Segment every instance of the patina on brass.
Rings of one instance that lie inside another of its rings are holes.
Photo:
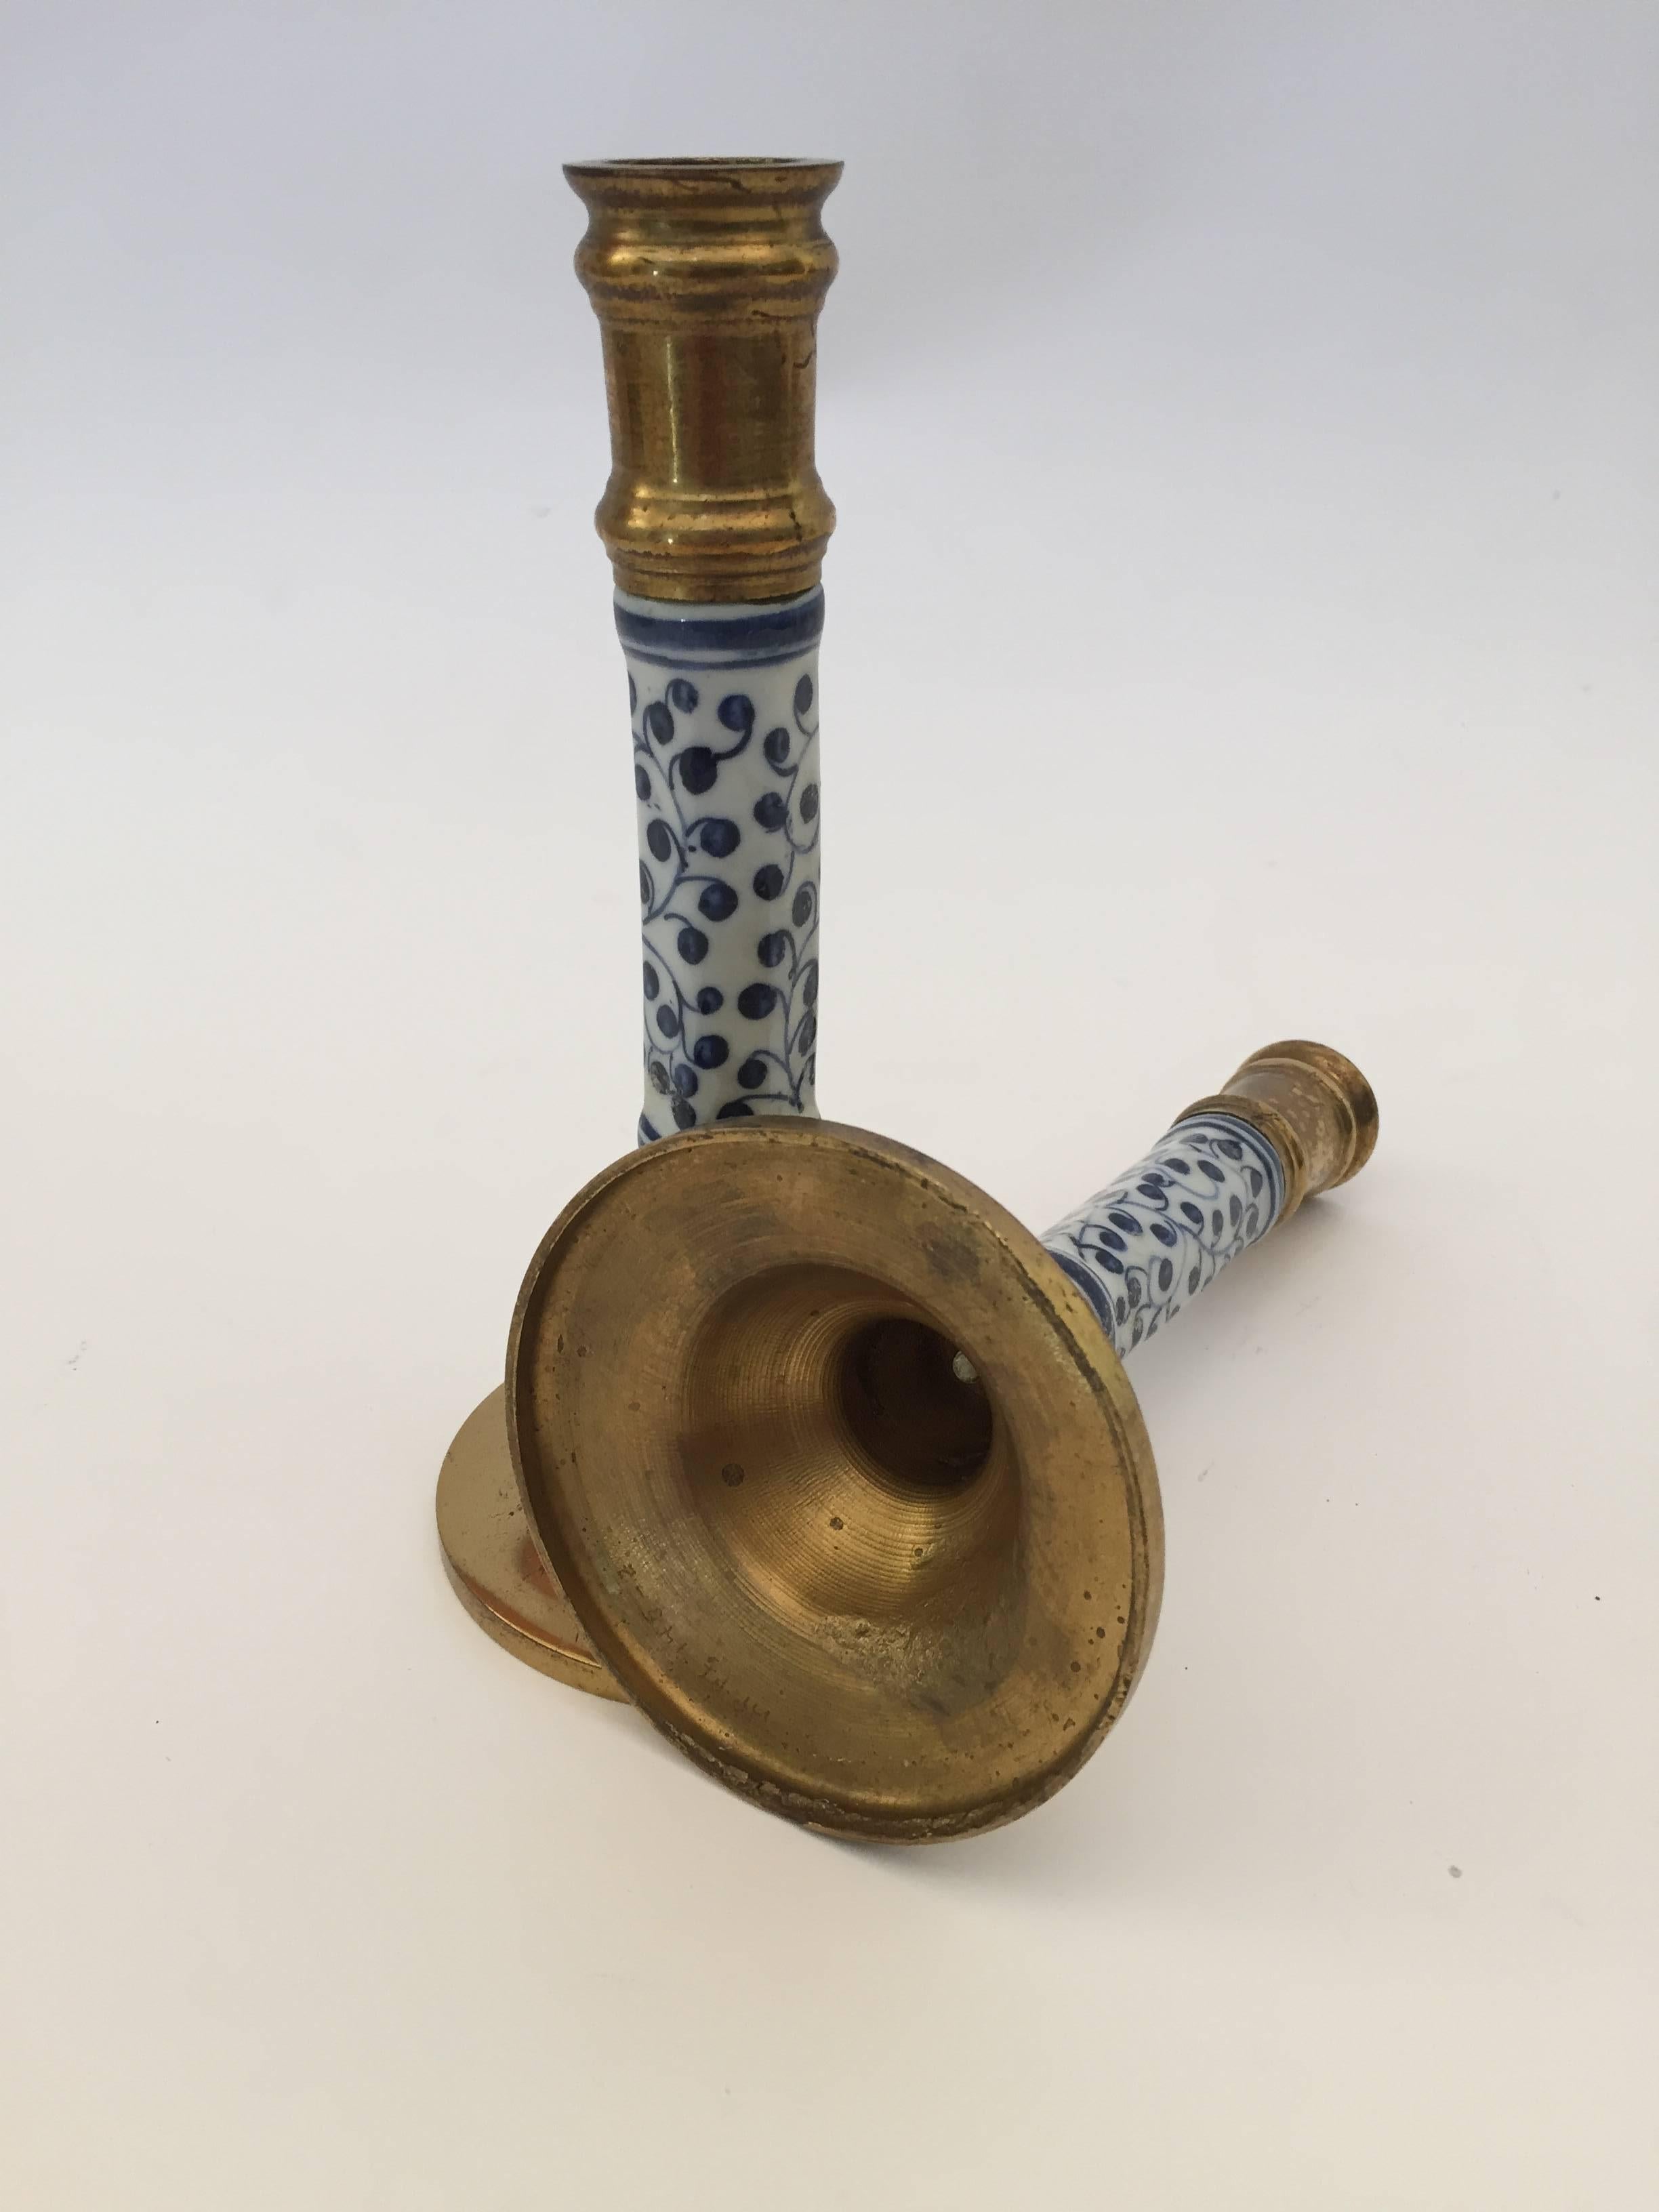
[[[508,1353],[508,1416],[514,1461],[537,1540],[599,1654],[652,1720],[703,1768],[763,1807],[839,1836],[927,1843],[984,1830],[1031,1810],[1075,1774],[1123,1708],[1148,1654],[1163,1581],[1162,1522],[1155,1465],[1133,1391],[1095,1314],[1036,1237],[963,1177],[890,1139],[834,1124],[783,1119],[692,1132],[616,1162],[572,1202],[535,1255],[520,1295]],[[1264,1127],[1295,1182],[1285,1208],[1358,1170],[1376,1136],[1376,1103],[1359,1073],[1328,1048],[1287,1043],[1252,1057],[1215,1103]]]
[[[623,590],[657,599],[711,604],[786,599],[815,585],[836,515],[815,467],[816,321],[838,261],[820,221],[822,204],[842,175],[837,161],[748,158],[603,161],[568,164],[564,173],[590,213],[575,264],[602,325],[613,469],[595,519]]]
[[[440,1540],[449,1583],[476,1621],[506,1650],[545,1674],[601,1696],[624,1701],[624,1693],[601,1662],[562,1592],[546,1569],[526,1522],[507,1445],[503,1386],[497,1386],[470,1415],[450,1446],[438,1476],[436,1510]]]
[[[1288,1218],[1308,1194],[1335,1188],[1357,1174],[1372,1155],[1378,1132],[1378,1109],[1370,1088],[1346,1057],[1319,1043],[1295,1039],[1270,1045],[1254,1052],[1218,1093],[1197,1101],[1185,1111],[1190,1115],[1218,1110],[1253,1123],[1272,1143],[1285,1170],[1285,1199],[1279,1220]]]

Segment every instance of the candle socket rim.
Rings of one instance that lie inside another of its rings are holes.
[[[790,173],[819,171],[840,175],[843,164],[831,156],[735,155],[666,155],[586,157],[562,164],[567,178],[659,177],[698,179],[727,172],[769,170]]]

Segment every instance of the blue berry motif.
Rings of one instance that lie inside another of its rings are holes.
[[[821,589],[789,602],[678,612],[672,605],[617,594],[617,623],[628,668],[639,823],[646,1013],[643,1054],[647,1090],[640,1140],[760,1113],[814,1115],[818,901],[817,645],[823,615]]]
[[[1212,1279],[1224,1266],[1272,1226],[1284,1204],[1283,1166],[1269,1141],[1249,1123],[1216,1111],[1189,1118],[1171,1129],[1150,1157],[1056,1224],[1041,1241],[1088,1300],[1120,1355],[1149,1337]],[[1196,1191],[1206,1203],[1196,1204],[1188,1194]]]

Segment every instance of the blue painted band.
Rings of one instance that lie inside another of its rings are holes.
[[[670,612],[668,602],[657,603],[649,612],[637,598],[617,595],[616,622],[620,641],[629,653],[665,665],[743,665],[786,659],[809,650],[821,637],[823,623],[823,592],[818,586],[791,601],[720,610],[700,607]]]

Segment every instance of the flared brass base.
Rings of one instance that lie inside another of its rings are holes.
[[[1038,1240],[963,1177],[887,1139],[813,1120],[778,1117],[701,1129],[627,1155],[574,1199],[532,1261],[516,1313],[508,1363],[511,1446],[538,1537],[596,1647],[635,1704],[692,1759],[757,1804],[837,1836],[924,1843],[994,1826],[1041,1803],[1075,1772],[1123,1708],[1149,1647],[1162,1583],[1161,1521],[1153,1462],[1132,1390],[1091,1309]]]
[[[476,1622],[504,1649],[545,1674],[591,1693],[625,1702],[624,1692],[599,1660],[568,1602],[541,1560],[522,1508],[508,1447],[503,1389],[498,1386],[470,1415],[450,1446],[438,1477],[436,1507],[439,1537],[450,1583]]]

